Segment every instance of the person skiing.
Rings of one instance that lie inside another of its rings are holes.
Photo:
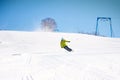
[[[67,46],[66,43],[67,42],[71,42],[62,38],[60,42],[61,49],[62,48],[63,48],[68,51],[71,52],[73,50]]]

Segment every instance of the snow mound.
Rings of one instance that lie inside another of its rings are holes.
[[[120,80],[120,39],[118,38],[112,38],[100,37],[89,35],[81,34],[69,33],[65,33],[45,32],[29,32],[9,31],[0,31],[0,80]],[[73,49],[73,52],[68,52],[63,49],[60,48],[60,42],[61,38],[72,41],[67,45]]]

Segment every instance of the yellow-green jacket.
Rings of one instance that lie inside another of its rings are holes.
[[[64,48],[66,45],[67,47],[66,42],[71,42],[63,39],[62,39],[60,43],[61,48]]]

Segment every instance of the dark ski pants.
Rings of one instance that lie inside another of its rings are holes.
[[[70,52],[73,50],[71,49],[67,46],[66,46],[63,48]]]

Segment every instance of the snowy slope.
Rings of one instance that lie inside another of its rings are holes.
[[[82,34],[66,33],[62,33],[42,32],[28,32],[8,31],[0,31],[0,80],[120,80],[120,39],[118,38],[110,38],[100,37],[89,35]],[[71,41],[71,42],[67,44],[74,50],[74,51],[70,53],[60,48],[60,42],[61,38],[64,38]]]

